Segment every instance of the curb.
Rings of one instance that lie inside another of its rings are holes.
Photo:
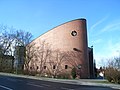
[[[4,73],[0,72],[0,75],[10,76],[19,77],[31,79],[41,80],[55,82],[64,83],[69,84],[82,85],[96,86],[110,87],[111,88],[116,89],[120,89],[120,85],[118,84],[111,84],[99,83],[95,83],[93,82],[89,79],[83,79],[75,80],[71,80],[67,79],[69,80],[65,79],[56,79],[50,78],[40,77],[25,75],[19,75],[8,73]]]

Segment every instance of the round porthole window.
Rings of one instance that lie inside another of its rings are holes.
[[[76,31],[72,31],[71,34],[72,36],[76,36],[77,34],[77,32]]]

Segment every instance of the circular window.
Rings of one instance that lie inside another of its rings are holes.
[[[71,35],[74,36],[78,35],[77,34],[77,32],[76,31],[72,31]]]

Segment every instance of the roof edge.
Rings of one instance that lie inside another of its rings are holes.
[[[32,40],[29,44],[41,36],[47,33],[48,32],[52,31],[53,29],[65,24],[73,21],[81,20],[85,20],[86,22],[86,19],[84,18],[81,18],[77,19],[71,20],[61,24],[56,26],[42,34],[36,38]]]

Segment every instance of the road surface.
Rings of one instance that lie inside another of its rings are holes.
[[[108,87],[101,87],[93,86],[77,85],[69,84],[54,82],[46,81],[31,79],[24,78],[18,77],[6,76],[0,75],[0,90],[114,90],[116,89],[112,89]]]

